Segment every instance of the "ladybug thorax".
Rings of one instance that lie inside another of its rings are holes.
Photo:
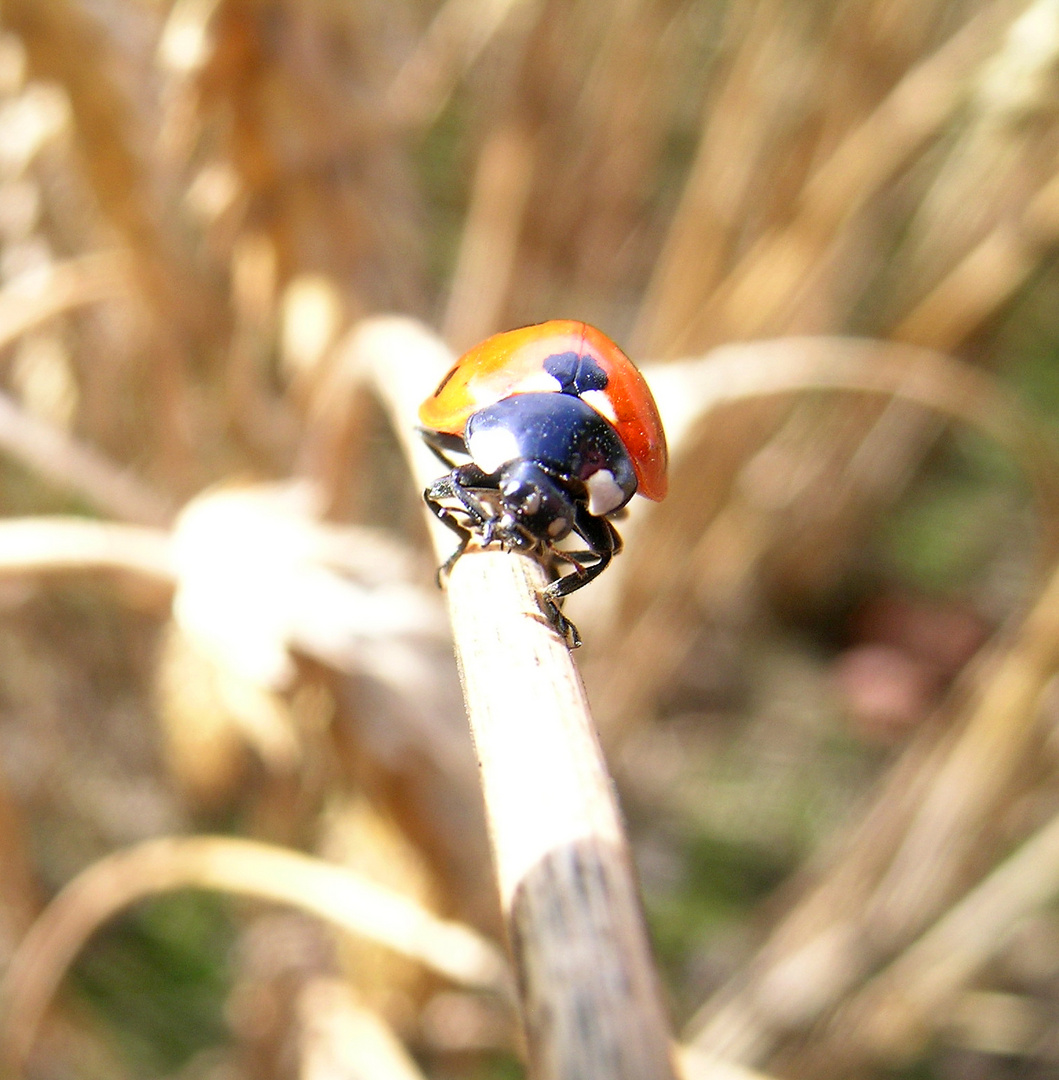
[[[501,498],[506,504],[524,506],[525,516],[539,493],[542,506],[533,513],[544,513],[554,504],[557,508],[553,522],[563,517],[572,520],[563,507],[561,516],[551,490],[560,491],[569,504],[575,500],[582,502],[593,516],[604,516],[624,506],[636,491],[637,480],[630,456],[611,425],[578,396],[562,393],[528,393],[514,395],[476,411],[467,422],[464,438],[469,453],[476,464],[488,475],[499,475]],[[505,483],[511,486],[511,496],[505,495]]]

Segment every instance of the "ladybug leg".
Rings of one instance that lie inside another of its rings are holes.
[[[426,445],[440,462],[449,470],[454,470],[460,466],[451,458],[450,454],[466,455],[467,451],[465,441],[459,436],[423,428],[416,429]]]
[[[472,531],[480,533],[482,546],[487,547],[498,539],[503,546],[525,551],[540,550],[540,542],[532,532],[517,524],[506,529],[501,537],[495,536],[500,519],[498,511],[478,497],[478,492],[497,492],[499,483],[499,475],[486,473],[474,461],[455,467],[449,475],[434,482],[424,495],[433,512],[440,517],[435,507],[442,498],[461,502]],[[461,528],[468,528],[463,522],[459,522]]]
[[[445,490],[441,497],[453,498],[461,504],[474,528],[489,536],[496,515],[494,511],[477,496],[476,492],[483,492],[497,489],[497,478],[486,473],[478,466],[472,462],[454,468],[448,476],[436,481],[432,488],[439,484],[444,485]]]
[[[563,595],[567,595],[586,584],[600,574],[612,558],[621,552],[623,546],[621,537],[611,525],[614,542],[614,546],[605,554],[599,550],[569,551],[558,551],[553,549],[553,555],[572,566],[573,576],[580,583],[565,590]]]
[[[559,635],[563,638],[569,649],[579,648],[583,642],[580,634],[575,624],[562,613],[559,603],[545,594],[541,598],[542,607],[549,621]]]
[[[548,552],[549,556],[556,562],[571,565],[574,578],[583,578],[587,572],[586,564],[590,565],[599,559],[597,553],[590,551],[572,551],[558,550],[553,547]]]
[[[436,571],[436,579],[439,587],[456,561],[464,553],[472,537],[472,533],[458,518],[455,512],[449,508],[442,505],[439,499],[449,497],[449,493],[441,487],[450,478],[444,477],[432,484],[423,494],[424,500],[430,510],[439,521],[456,534],[460,542],[453,553]]]
[[[589,546],[589,550],[578,552],[561,552],[553,550],[553,554],[575,567],[573,572],[552,582],[542,593],[542,604],[556,631],[564,638],[571,649],[580,647],[582,640],[577,628],[561,611],[561,604],[564,597],[586,585],[606,569],[614,555],[618,554],[622,547],[622,540],[614,527],[606,518],[591,516],[584,507],[578,506],[574,530]],[[596,560],[589,565],[585,565],[585,560]]]
[[[459,502],[473,528],[481,530],[494,516],[488,507],[474,494],[474,490],[489,490],[488,478],[475,465],[457,467],[449,475],[438,478],[423,493],[425,501],[439,519],[444,520],[443,514],[455,515],[460,508],[451,509],[440,505],[443,500],[453,500]]]
[[[437,571],[439,585],[447,575],[457,560],[466,550],[474,531],[489,532],[494,516],[487,506],[469,488],[488,490],[491,486],[489,476],[473,463],[454,468],[451,473],[436,480],[423,492],[424,500],[431,512],[460,539],[456,549]],[[443,500],[453,500],[461,504],[461,508],[452,508],[442,505]],[[461,519],[460,513],[466,516],[466,521]]]
[[[622,549],[622,540],[614,527],[606,518],[593,516],[579,505],[573,529],[590,545],[588,552],[562,553],[562,557],[574,565],[574,572],[554,581],[545,592],[547,598],[557,601],[586,585],[604,571],[612,559]],[[596,561],[591,565],[585,566],[583,560],[588,557],[594,557]]]

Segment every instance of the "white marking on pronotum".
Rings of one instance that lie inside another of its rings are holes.
[[[557,518],[550,523],[547,530],[550,537],[553,539],[565,534],[569,528],[569,524],[566,518]]]
[[[617,424],[617,418],[612,401],[604,390],[588,390],[580,395],[581,399],[612,424]]]
[[[597,517],[605,515],[621,506],[626,500],[626,494],[617,483],[611,471],[603,469],[596,472],[589,477],[585,481],[589,496],[589,513]]]
[[[468,438],[468,449],[473,460],[485,473],[492,474],[502,466],[520,456],[517,438],[508,430],[501,427],[485,427],[474,431]]]

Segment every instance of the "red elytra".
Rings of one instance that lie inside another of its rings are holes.
[[[546,391],[561,392],[558,383],[545,371],[544,362],[554,355],[571,353],[591,358],[608,376],[604,390],[584,393],[581,398],[613,426],[633,461],[639,493],[656,502],[667,495],[667,448],[662,424],[651,391],[633,363],[609,337],[586,323],[572,320],[554,320],[494,335],[464,354],[443,378],[434,392],[420,407],[419,418],[426,428],[462,437],[468,418],[480,409],[517,394]]]

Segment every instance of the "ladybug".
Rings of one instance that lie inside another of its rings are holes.
[[[660,417],[647,383],[628,357],[602,332],[580,321],[555,320],[494,335],[462,356],[420,407],[421,435],[449,472],[427,487],[423,496],[432,513],[459,537],[460,545],[438,572],[445,575],[476,535],[484,547],[496,542],[507,548],[537,555],[557,575],[542,598],[552,622],[574,648],[581,643],[575,627],[560,614],[561,600],[598,576],[621,549],[621,539],[610,519],[637,493],[659,502],[667,491],[667,449]],[[555,546],[573,533],[586,543],[587,551],[561,550]],[[558,577],[557,563],[572,566],[572,572]],[[470,460],[457,465],[453,453]]]

